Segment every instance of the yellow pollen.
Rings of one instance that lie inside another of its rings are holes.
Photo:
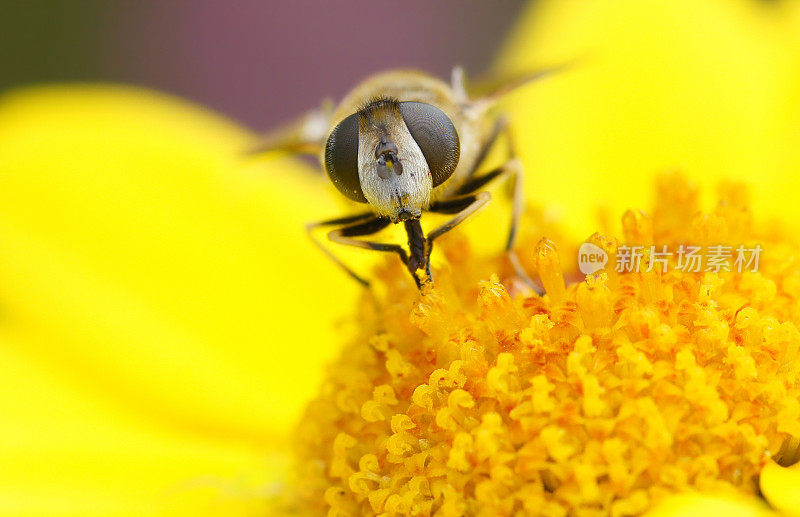
[[[533,211],[527,214],[517,252],[547,291],[541,297],[519,286],[504,255],[483,258],[471,252],[465,236],[456,233],[441,240],[444,267],[435,268],[435,286],[419,294],[396,260],[387,260],[377,271],[376,288],[364,294],[355,328],[296,430],[297,475],[287,491],[291,508],[313,514],[344,515],[435,515],[439,516],[536,514],[557,516],[593,514],[628,515],[644,512],[668,494],[691,490],[755,493],[759,471],[773,459],[786,466],[800,458],[800,246],[785,233],[757,226],[749,210],[744,186],[726,183],[720,190],[720,206],[705,215],[696,210],[697,189],[678,174],[659,178],[653,212],[627,211],[622,218],[623,236],[619,239],[596,234],[586,239],[609,255],[605,269],[582,276],[574,265],[579,243],[564,240]],[[669,257],[665,270],[655,266],[662,245],[673,251],[687,245],[762,247],[758,270],[680,271],[676,256]],[[638,270],[619,270],[614,266],[633,245],[644,248]]]

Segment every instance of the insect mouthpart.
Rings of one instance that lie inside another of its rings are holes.
[[[377,160],[377,165],[376,169],[378,176],[382,179],[389,179],[393,173],[399,176],[403,173],[403,169],[402,164],[397,157],[397,147],[393,142],[382,139],[375,150],[375,156]]]
[[[403,209],[398,212],[396,217],[398,222],[404,222],[412,219],[415,216],[410,211]]]

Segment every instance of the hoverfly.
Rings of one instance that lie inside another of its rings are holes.
[[[253,152],[281,149],[300,154],[317,154],[329,179],[342,195],[367,209],[357,214],[308,224],[306,229],[313,242],[333,261],[361,285],[369,286],[368,280],[353,270],[315,236],[315,230],[328,227],[327,239],[338,244],[397,254],[420,288],[433,280],[430,259],[434,241],[460,224],[488,203],[492,195],[482,188],[497,178],[511,182],[513,202],[505,249],[517,275],[535,289],[534,285],[520,264],[514,250],[518,222],[523,209],[523,169],[513,150],[506,117],[491,115],[491,109],[504,94],[521,85],[563,68],[559,66],[538,71],[509,82],[478,98],[470,98],[466,90],[464,73],[459,67],[453,70],[450,84],[418,71],[395,70],[378,74],[357,85],[333,110],[330,105],[310,112],[297,121],[267,136]],[[404,224],[408,239],[408,250],[398,244],[372,241],[368,238],[392,224]],[[482,172],[481,167],[493,146],[502,135],[507,135],[509,152],[506,161],[496,168]],[[425,212],[452,215],[451,219],[425,234],[419,221]]]

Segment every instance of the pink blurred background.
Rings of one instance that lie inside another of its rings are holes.
[[[22,84],[55,81],[113,81],[147,86],[175,94],[220,111],[256,129],[267,129],[330,97],[337,100],[360,79],[383,68],[416,67],[446,78],[453,65],[463,65],[471,75],[484,71],[522,7],[521,0],[492,1],[466,0],[365,2],[361,1],[215,0],[113,1],[89,0],[13,0],[3,4],[0,27],[0,91]]]

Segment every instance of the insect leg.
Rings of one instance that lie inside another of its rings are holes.
[[[478,177],[475,177],[469,180],[456,191],[456,195],[464,195],[473,193],[500,176],[508,173],[506,163]]]
[[[427,240],[431,242],[437,238],[451,230],[488,203],[491,199],[491,195],[488,191],[475,194],[471,194],[438,202],[432,204],[429,210],[437,213],[450,214],[454,213],[457,215],[428,233]]]
[[[245,155],[256,155],[273,150],[281,150],[294,154],[315,156],[325,142],[334,108],[332,101],[325,101],[321,107],[313,110],[277,129],[261,136],[245,151]]]
[[[521,216],[524,209],[524,199],[523,178],[524,170],[520,161],[516,158],[513,158],[506,163],[506,170],[510,171],[512,184],[512,213],[508,236],[505,248],[513,268],[517,276],[536,292],[541,295],[543,292],[533,281],[527,274],[520,262],[514,247],[516,240],[519,222]]]
[[[468,102],[468,95],[466,85],[466,75],[464,70],[461,66],[456,66],[452,69],[451,76],[451,87],[457,102]]]
[[[313,230],[320,227],[331,226],[344,226],[328,233],[328,239],[334,242],[382,251],[393,251],[398,252],[405,263],[405,251],[398,246],[394,245],[368,242],[350,238],[350,237],[371,235],[391,224],[389,220],[376,217],[372,212],[306,224],[306,230],[313,243],[331,260],[341,268],[352,278],[365,287],[369,286],[369,282],[355,272],[314,236]]]
[[[430,264],[430,257],[433,246],[433,241],[442,235],[450,231],[487,204],[491,198],[490,192],[481,192],[476,194],[471,194],[434,203],[430,206],[429,210],[435,212],[446,214],[456,214],[453,218],[428,233],[426,240],[426,255],[425,259],[426,269],[426,273],[429,279],[432,279]]]
[[[478,177],[472,179],[463,185],[458,193],[463,195],[481,188],[496,178],[505,177],[507,181],[512,181],[512,208],[510,225],[505,247],[512,265],[518,277],[536,291],[541,291],[527,274],[522,266],[514,249],[518,230],[519,220],[524,209],[523,168],[519,160],[513,157],[502,165]]]
[[[495,121],[491,131],[482,144],[477,157],[474,163],[472,171],[469,173],[469,177],[473,177],[485,160],[489,152],[498,140],[499,136],[507,130],[508,126],[508,119],[504,116],[500,115]],[[469,192],[474,192],[478,187],[477,187]]]

